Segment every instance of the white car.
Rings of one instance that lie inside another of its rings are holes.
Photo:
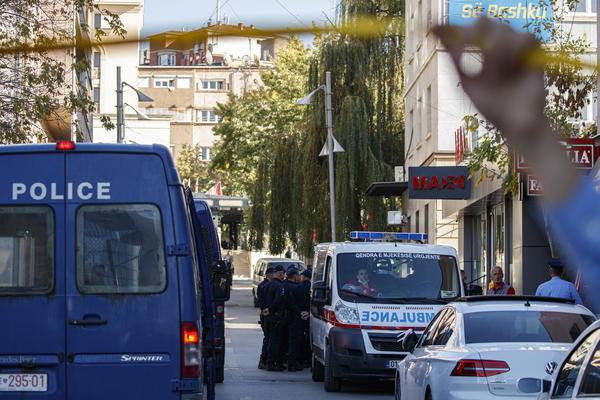
[[[596,400],[600,399],[600,320],[593,324],[580,336],[554,373],[552,381],[541,381],[537,379],[521,379],[521,384],[525,390],[535,393],[545,392],[538,395],[538,400],[557,399],[565,399],[572,400],[577,399]]]
[[[524,378],[549,379],[560,362],[578,337],[596,318],[587,308],[562,299],[527,296],[475,296],[460,299],[444,307],[431,322],[415,346],[416,335],[406,334],[415,338],[412,342],[406,337],[404,344],[411,353],[399,363],[396,373],[395,398],[409,400],[451,400],[512,399],[535,398],[540,394],[520,390],[519,379]]]

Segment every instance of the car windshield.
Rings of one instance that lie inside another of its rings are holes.
[[[347,253],[339,254],[337,259],[338,271],[338,287],[340,295],[344,300],[356,302],[369,302],[428,303],[445,302],[454,299],[460,295],[458,271],[455,257],[445,255],[414,253],[403,253],[365,252],[363,253]]]
[[[592,316],[572,313],[532,311],[494,311],[490,312],[477,312],[464,314],[465,342],[470,343],[523,342],[539,342],[572,343],[594,320]]]

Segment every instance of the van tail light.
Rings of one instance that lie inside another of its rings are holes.
[[[215,305],[215,316],[217,320],[224,320],[225,309],[225,305],[224,302],[216,302]]]
[[[71,141],[60,141],[56,143],[56,150],[74,150],[75,148],[75,143]]]
[[[458,361],[450,376],[464,376],[487,377],[505,373],[510,371],[509,365],[505,361],[483,360],[465,359]]]
[[[181,374],[182,378],[195,378],[199,377],[200,369],[201,351],[201,347],[198,328],[196,324],[191,322],[181,322],[182,346]]]

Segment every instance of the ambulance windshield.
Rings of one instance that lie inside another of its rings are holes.
[[[450,301],[460,296],[460,283],[458,270],[455,258],[447,255],[426,254],[420,253],[402,253],[366,252],[364,253],[344,253],[338,255],[338,287],[341,297],[346,300],[356,302],[403,302],[410,303],[445,302]]]

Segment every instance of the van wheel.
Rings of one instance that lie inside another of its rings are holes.
[[[312,376],[312,380],[315,382],[323,382],[324,378],[324,367],[316,358],[314,354],[312,356],[311,368]]]
[[[332,361],[333,357],[331,349],[327,347],[326,352],[324,372],[324,388],[326,392],[339,392],[341,389],[341,379],[334,376]]]

